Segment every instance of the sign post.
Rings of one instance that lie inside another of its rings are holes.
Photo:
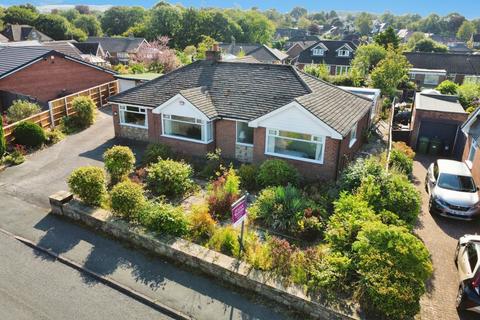
[[[244,230],[244,221],[246,217],[247,213],[246,209],[247,207],[247,195],[248,194],[244,195],[231,205],[232,218],[232,222],[233,226],[238,226],[241,222],[241,233],[239,239],[240,247],[240,251],[243,252],[244,250],[243,244]]]

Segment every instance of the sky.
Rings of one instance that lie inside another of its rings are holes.
[[[427,15],[431,13],[436,13],[440,15],[444,15],[453,12],[458,12],[469,18],[480,18],[480,0],[393,0],[343,0],[339,1],[311,0],[297,1],[271,0],[171,0],[172,3],[180,3],[187,7],[191,6],[198,7],[237,7],[247,9],[256,6],[263,9],[275,8],[282,12],[288,12],[295,6],[302,6],[313,12],[325,10],[352,11],[365,11],[375,13],[381,13],[389,11],[395,14],[417,13],[421,15]],[[155,4],[158,0],[49,0],[0,0],[0,5],[6,6],[28,2],[38,6],[49,5],[81,4],[96,5],[137,5],[146,7],[150,7]]]

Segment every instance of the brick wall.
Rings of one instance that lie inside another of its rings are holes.
[[[45,102],[69,94],[73,93],[115,80],[112,74],[88,66],[83,64],[66,59],[58,55],[52,60],[48,56],[48,59],[39,61],[9,76],[0,80],[0,90],[10,91],[34,97],[40,101]]]
[[[236,122],[227,120],[219,120],[215,122],[215,137],[216,147],[222,149],[222,156],[229,159],[235,159],[236,134]]]
[[[480,185],[480,151],[478,148],[473,161],[471,169],[472,174],[477,185]],[[464,150],[462,158],[462,162],[468,160],[470,149],[472,142],[472,138],[469,136],[467,139]]]

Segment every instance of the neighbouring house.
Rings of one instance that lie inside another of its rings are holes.
[[[465,147],[463,153],[462,159],[467,165],[470,169],[474,178],[477,183],[477,185],[480,184],[480,123],[480,108],[477,108],[469,117],[466,122],[462,126],[462,131],[466,139]]]
[[[381,89],[369,88],[355,87],[341,86],[338,87],[342,89],[353,93],[359,95],[366,97],[372,101],[372,108],[370,114],[370,119],[369,124],[372,125],[375,120],[375,117],[380,114],[382,105],[381,104],[382,100],[381,99]]]
[[[472,42],[473,48],[478,49],[480,48],[480,34],[476,34],[472,36]]]
[[[258,44],[240,43],[220,43],[219,45],[223,55],[222,59],[234,59],[240,55],[244,55],[251,56],[257,60],[263,63],[282,64],[286,62],[288,55],[284,53],[277,49],[271,48],[265,45]]]
[[[300,37],[308,35],[308,31],[303,29],[293,28],[277,28],[274,35],[274,39],[290,38],[295,37]]]
[[[344,90],[302,72],[290,65],[277,64],[245,63],[222,61],[220,51],[208,51],[206,60],[199,60],[139,86],[123,92],[108,99],[113,106],[113,118],[116,136],[167,144],[178,152],[193,156],[204,157],[207,152],[220,148],[225,158],[245,162],[259,163],[270,158],[279,158],[291,163],[310,179],[334,179],[364,143],[372,105],[371,100]]]
[[[416,83],[418,87],[435,87],[444,80],[448,79],[460,84],[467,80],[477,81],[480,77],[480,55],[460,53],[436,53],[414,52],[406,52],[405,56],[412,66],[410,73],[410,79]]]
[[[297,42],[290,46],[286,53],[288,55],[289,61],[295,61],[295,60],[303,50],[317,42],[315,41],[306,41],[304,42]]]
[[[439,142],[438,154],[442,156],[460,158],[464,147],[464,140],[460,131],[462,125],[469,116],[458,101],[458,96],[443,95],[434,90],[426,90],[428,91],[416,93],[412,112],[412,116],[410,140],[410,145],[413,149],[418,150],[420,139],[427,139],[430,146],[435,140]]]
[[[408,41],[412,36],[412,35],[416,32],[411,30],[405,29],[400,29],[399,31],[398,29],[397,35],[400,39],[402,43],[407,43]]]
[[[52,41],[53,39],[29,25],[8,24],[1,33],[1,34],[11,42],[23,41],[32,40],[37,40],[43,42],[48,41]]]
[[[469,53],[474,51],[472,49],[468,47],[467,43],[458,41],[460,42],[455,42],[451,43],[446,47],[448,47],[448,51],[454,53]]]
[[[106,61],[107,57],[106,54],[102,47],[100,43],[96,42],[73,42],[72,44],[81,52],[82,59],[93,64],[98,65],[104,67],[108,66],[110,64]]]
[[[287,40],[286,41],[284,47],[285,50],[287,50],[296,43],[300,42],[301,43],[312,43],[312,44],[321,40],[321,37],[318,35],[308,35],[304,36],[298,36],[292,37]]]
[[[118,74],[114,75],[115,79],[117,79],[119,83],[119,92],[122,92],[152,80],[157,78],[161,76],[163,74],[155,73],[142,73],[140,74]]]
[[[145,38],[127,37],[88,37],[86,42],[90,43],[95,42],[100,44],[106,56],[112,64],[116,64],[121,63],[126,64],[133,59],[140,48],[144,45],[149,45]]]
[[[82,60],[42,46],[40,47],[0,47],[0,89],[2,93],[0,97],[0,109],[4,112],[16,98],[24,96],[36,101],[45,106],[50,100],[113,81],[115,72],[88,63]]]
[[[306,48],[300,53],[295,61],[295,65],[301,69],[306,65],[314,64],[312,65],[325,64],[329,70],[331,75],[341,75],[348,74],[351,67],[351,62],[353,59],[357,45],[351,41],[335,40],[321,40]]]

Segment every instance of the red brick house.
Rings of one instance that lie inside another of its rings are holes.
[[[113,71],[105,69],[68,55],[47,48],[25,47],[0,47],[0,109],[4,111],[10,105],[11,101],[17,98],[26,98],[44,105],[50,100],[103,84],[115,80]]]
[[[462,159],[467,165],[469,167],[476,182],[478,185],[480,182],[480,117],[480,107],[475,112],[471,114],[467,120],[462,126],[462,131],[466,137],[466,141]]]
[[[306,74],[289,65],[253,63],[225,62],[219,60],[219,52],[210,51],[207,60],[197,61],[156,79],[111,97],[109,101],[113,104],[115,132],[117,136],[168,144],[177,152],[204,157],[205,153],[220,147],[224,157],[244,162],[259,163],[269,158],[281,158],[293,164],[310,179],[333,179],[363,143],[373,102],[364,97],[351,93]]]

